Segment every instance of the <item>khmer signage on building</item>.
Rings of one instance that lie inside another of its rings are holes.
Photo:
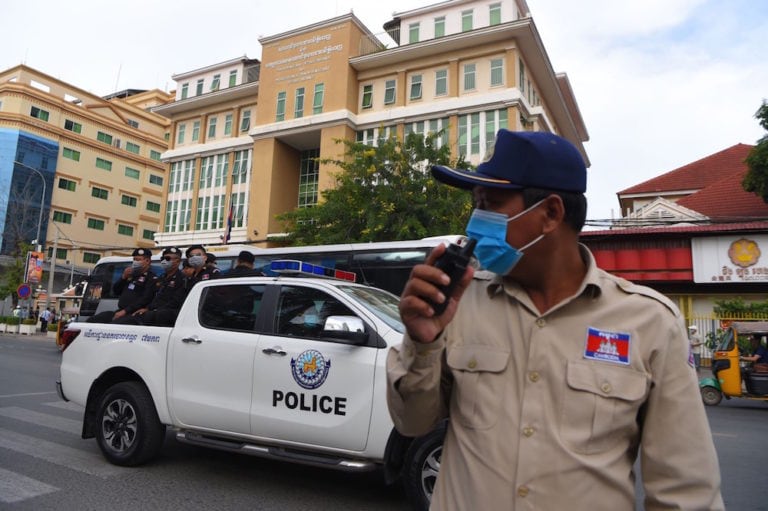
[[[693,238],[692,243],[693,266],[694,282],[699,283],[753,283],[768,282],[768,235],[755,235],[753,236],[722,236],[707,238]]]

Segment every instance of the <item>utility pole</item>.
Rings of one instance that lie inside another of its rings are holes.
[[[50,260],[50,271],[49,275],[47,292],[45,306],[46,311],[49,307],[51,302],[54,282],[54,278],[56,262],[56,257],[58,246],[58,241],[59,237],[58,233],[58,229],[55,229],[55,233],[52,256]]]

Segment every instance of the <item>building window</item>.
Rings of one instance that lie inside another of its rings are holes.
[[[318,200],[319,156],[319,149],[314,149],[301,152],[299,182],[298,207],[308,207],[316,205]]]
[[[249,148],[248,150],[236,151],[234,157],[232,180],[233,185],[244,183],[246,183],[249,170],[250,170],[251,151]]]
[[[443,37],[445,34],[445,16],[443,16],[434,18],[434,34],[435,38]]]
[[[161,186],[163,185],[163,177],[154,174],[150,174],[149,179],[149,183],[154,185]]]
[[[232,227],[235,228],[243,227],[245,223],[245,217],[244,213],[245,207],[245,193],[243,192],[231,194],[230,199],[230,203],[232,208],[233,214],[233,218]]]
[[[182,83],[181,94],[181,98],[182,100],[187,98],[188,97],[189,87],[189,83],[184,83],[183,85]]]
[[[250,110],[246,110],[242,112],[242,113],[240,129],[241,132],[247,132],[250,128],[250,124],[251,112]]]
[[[394,104],[396,97],[396,80],[387,80],[385,83],[385,87],[384,104]]]
[[[447,94],[447,70],[443,69],[444,70],[437,70],[435,73],[435,96],[442,96]]]
[[[96,159],[96,167],[104,170],[111,171],[112,169],[112,162],[98,157]]]
[[[136,154],[139,154],[140,150],[140,146],[137,144],[130,142],[126,142],[126,151]]]
[[[216,156],[216,162],[213,186],[218,187],[222,186],[226,186],[227,177],[228,173],[228,167],[229,159],[228,154],[220,154]]]
[[[62,157],[70,159],[76,161],[80,161],[80,152],[69,148],[64,147],[62,153]]]
[[[67,130],[80,134],[82,131],[82,126],[81,124],[71,120],[65,120],[64,127]]]
[[[201,163],[199,181],[198,188],[210,188],[212,184],[213,174],[214,156],[202,157]]]
[[[490,64],[490,86],[499,86],[503,85],[503,59],[491,59]]]
[[[223,228],[224,222],[224,211],[225,195],[215,195],[213,196],[198,197],[195,230],[201,230],[218,229]]]
[[[76,183],[77,182],[62,178],[59,178],[58,187],[58,188],[70,191],[75,191],[76,189]]]
[[[53,220],[54,222],[70,224],[72,223],[72,215],[73,214],[59,211],[53,211]]]
[[[121,197],[121,203],[122,205],[126,205],[132,207],[136,207],[137,205],[137,198],[135,197],[123,194]]]
[[[221,78],[220,74],[216,74],[213,78],[210,89],[212,91],[216,91],[219,89],[220,85],[220,78]]]
[[[92,191],[91,196],[97,198],[104,200],[107,200],[109,194],[108,190],[97,187],[93,186],[95,187],[92,187]]]
[[[422,98],[422,75],[418,74],[411,76],[410,100],[414,100]]]
[[[475,64],[465,64],[464,67],[464,91],[474,90],[476,86],[475,81]]]
[[[233,117],[232,114],[228,114],[225,116],[225,120],[224,135],[227,136],[231,136],[232,132]]]
[[[413,23],[409,24],[409,43],[415,43],[419,42],[419,31],[420,23],[416,22],[418,23]]]
[[[199,79],[196,84],[196,95],[198,96],[203,94],[204,80],[205,79]]]
[[[210,117],[208,123],[208,131],[207,138],[210,139],[214,139],[216,135],[216,130],[217,118],[215,117]]]
[[[178,127],[177,140],[177,144],[183,144],[184,142],[186,128],[186,124],[179,124]]]
[[[276,115],[276,121],[283,121],[285,118],[285,114],[286,92],[284,91],[280,91],[277,96]]]
[[[90,229],[98,230],[103,231],[105,228],[105,221],[100,219],[90,218],[88,218],[87,223],[87,227]]]
[[[294,118],[299,118],[303,117],[304,101],[304,97],[305,91],[304,87],[296,88],[295,99]]]
[[[113,136],[100,131],[97,134],[97,140],[106,144],[111,145],[112,145],[113,141]]]
[[[501,24],[501,6],[500,2],[495,4],[489,4],[489,23],[491,26]]]
[[[65,249],[57,248],[55,258],[58,259],[66,260],[67,258],[67,250]],[[53,247],[49,247],[47,251],[48,257],[48,258],[52,258],[53,254]]]
[[[229,76],[229,87],[233,87],[237,85],[237,70],[231,70]]]
[[[150,240],[154,240],[154,237],[155,231],[150,230],[148,229],[144,229],[143,231],[142,238],[145,239]]]
[[[101,255],[97,253],[85,252],[83,254],[83,262],[85,263],[92,264],[96,264],[99,260],[101,257]]]
[[[466,115],[461,115],[458,119],[458,148],[460,156],[473,155],[480,155],[480,148],[482,147],[487,151],[494,141],[496,132],[500,129],[508,129],[508,114],[506,109],[500,109]],[[484,130],[479,129],[484,124]]]
[[[324,86],[323,82],[318,84],[315,84],[314,88],[313,109],[313,114],[317,114],[322,113],[323,108],[324,94]]]
[[[131,119],[126,119],[126,123],[130,126],[135,129],[138,129],[139,127],[139,122]]]
[[[520,58],[519,63],[519,87],[521,94],[525,94],[525,80],[526,82],[525,67],[523,62]]]
[[[363,85],[362,108],[365,109],[369,109],[372,107],[373,99],[373,85]]]
[[[125,167],[125,175],[126,177],[138,180],[140,179],[140,171],[129,167]]]
[[[43,121],[48,122],[49,118],[49,112],[34,106],[31,107],[30,116],[36,118],[37,118]]]
[[[129,236],[133,236],[134,232],[134,227],[123,224],[118,224],[118,228],[117,230],[118,234]]]
[[[192,142],[196,142],[199,141],[200,127],[200,121],[198,120],[193,122],[192,137]]]
[[[473,29],[473,10],[465,10],[467,11],[462,11],[461,15],[462,23],[462,32],[469,31]]]

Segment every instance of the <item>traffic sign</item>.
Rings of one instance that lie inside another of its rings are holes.
[[[29,285],[25,283],[18,286],[17,291],[18,296],[22,299],[26,299],[30,297],[31,293],[31,289]]]

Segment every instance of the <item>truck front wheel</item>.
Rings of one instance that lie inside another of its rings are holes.
[[[722,392],[714,387],[709,386],[705,386],[700,390],[704,404],[708,406],[716,406],[721,402],[722,398]]]
[[[162,446],[165,435],[165,426],[160,422],[150,394],[143,383],[128,381],[116,384],[106,390],[99,403],[95,428],[97,442],[106,459],[114,464],[124,466],[133,466],[142,464],[157,456]]]
[[[414,510],[419,511],[425,511],[429,509],[435,484],[440,467],[444,437],[447,429],[442,426],[422,437],[415,439],[410,446],[406,454],[403,475],[403,483],[406,495]]]

